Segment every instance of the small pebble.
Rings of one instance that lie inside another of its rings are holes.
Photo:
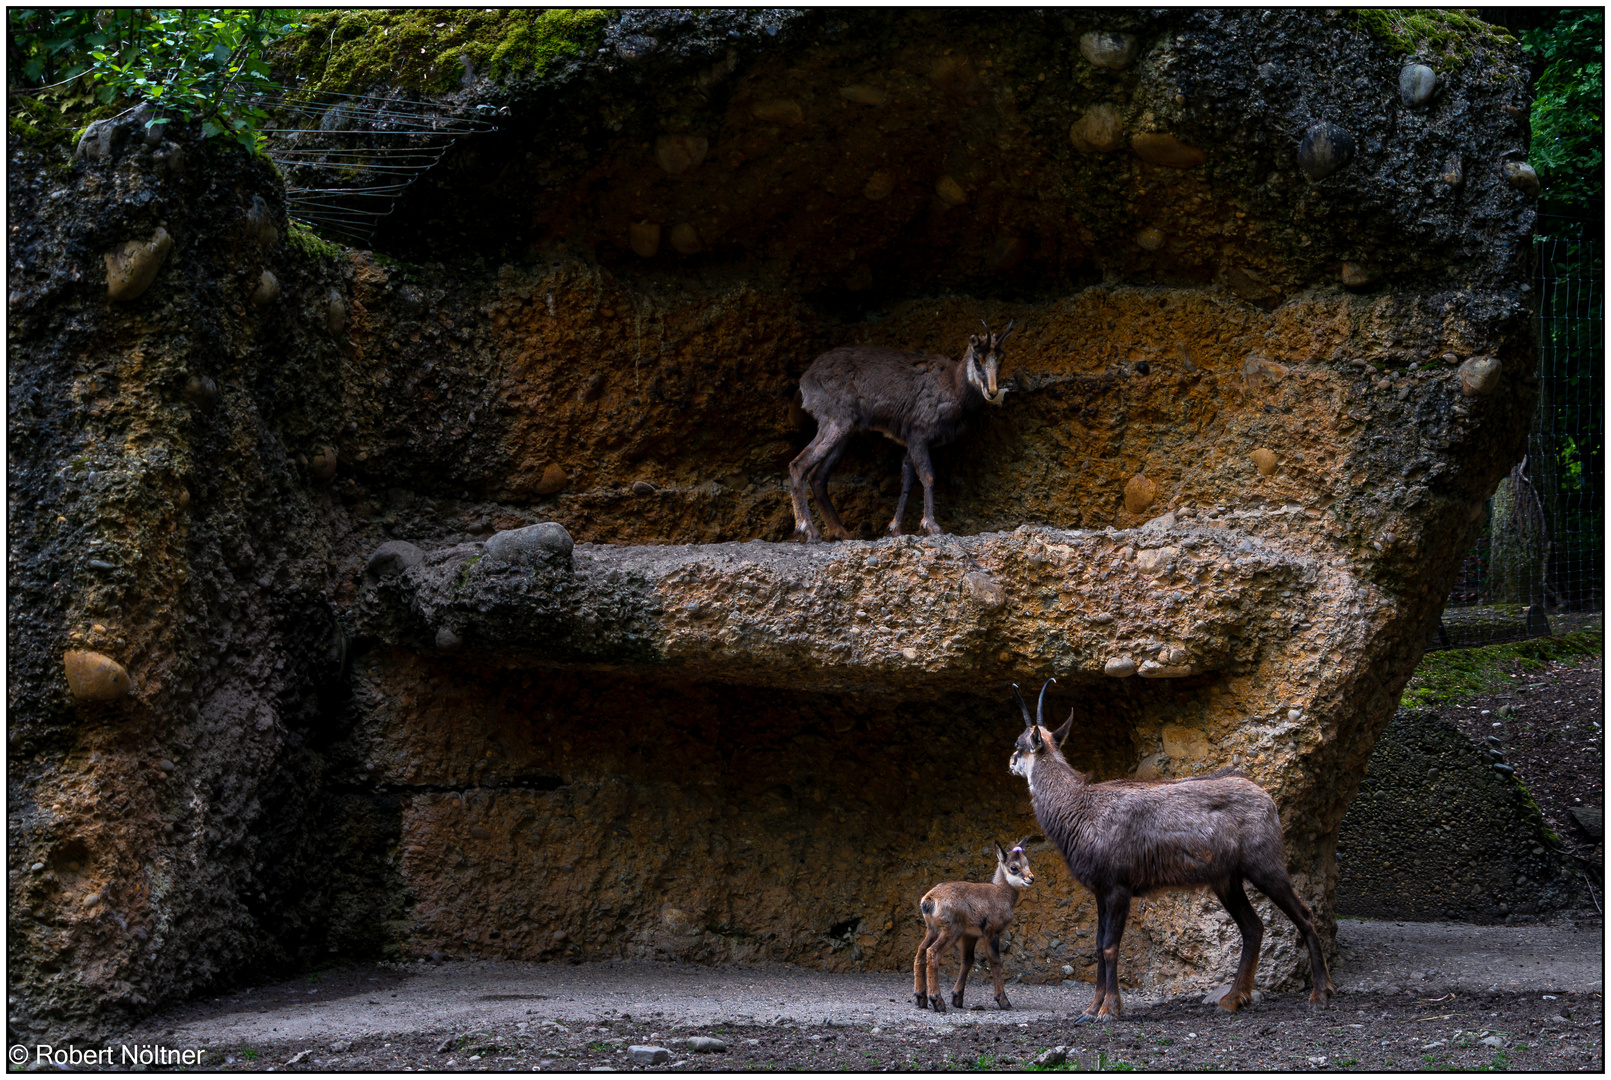
[[[1399,78],[1399,91],[1402,104],[1413,109],[1425,104],[1431,100],[1434,94],[1436,83],[1436,75],[1432,68],[1423,64],[1409,64],[1402,69]]]
[[[539,495],[546,496],[555,494],[563,490],[569,484],[569,477],[564,468],[555,463],[549,463],[545,467],[533,490]]]
[[[117,699],[128,693],[131,683],[130,677],[122,665],[102,653],[85,650],[68,650],[62,654],[69,690],[73,697],[86,701],[108,701]]]
[[[1331,175],[1349,164],[1354,154],[1354,144],[1351,134],[1345,129],[1337,125],[1322,121],[1310,125],[1301,140],[1297,153],[1299,166],[1311,181],[1317,182]]]
[[[1137,246],[1146,251],[1152,252],[1160,249],[1164,243],[1164,236],[1158,229],[1151,227],[1142,228],[1135,236]]]
[[[1485,396],[1493,391],[1499,384],[1502,374],[1502,366],[1496,358],[1489,356],[1479,356],[1468,359],[1458,367],[1457,374],[1465,397]]]
[[[658,492],[658,487],[649,481],[639,479],[633,482],[630,488],[631,492],[636,495],[643,496],[652,495]]]
[[[654,149],[656,161],[665,172],[671,175],[682,175],[697,167],[704,160],[710,143],[706,137],[684,134],[667,134],[657,138]]]
[[[543,522],[526,527],[494,533],[485,543],[484,552],[487,559],[498,562],[512,562],[529,561],[531,557],[540,553],[549,553],[567,557],[572,553],[574,542],[566,529],[558,522]]]
[[[895,187],[895,178],[888,171],[879,171],[873,173],[868,179],[864,187],[863,193],[866,198],[872,201],[880,201],[892,193]]]
[[[701,1053],[725,1053],[728,1049],[727,1043],[717,1038],[705,1036],[692,1036],[687,1041],[688,1050]]]
[[[1505,161],[1501,167],[1504,179],[1514,187],[1531,197],[1537,197],[1541,190],[1540,181],[1534,168],[1525,162]]]
[[[260,276],[258,285],[251,296],[251,302],[257,309],[264,309],[271,305],[280,295],[280,285],[274,274],[265,269]]]
[[[1122,70],[1134,64],[1138,50],[1138,41],[1135,35],[1108,31],[1093,31],[1082,34],[1079,43],[1080,52],[1092,65],[1112,70]]]
[[[1439,178],[1452,188],[1459,188],[1463,183],[1463,172],[1461,155],[1457,152],[1451,152],[1446,158]]]
[[[655,1065],[669,1062],[671,1058],[670,1051],[662,1047],[649,1045],[633,1045],[628,1047],[628,1056],[635,1064]]]
[[[1100,103],[1091,107],[1070,127],[1070,138],[1076,149],[1083,153],[1110,152],[1118,149],[1123,144],[1123,128],[1121,115],[1117,106],[1110,103]]]
[[[771,123],[776,123],[794,127],[804,122],[803,110],[797,102],[789,99],[762,99],[751,104],[751,114],[758,119]]]
[[[183,391],[185,398],[198,408],[209,411],[217,401],[219,394],[216,383],[209,376],[192,374],[187,378]]]
[[[338,290],[332,288],[329,292],[326,300],[325,327],[332,336],[339,336],[344,330],[347,324],[347,304]]]
[[[1362,288],[1368,286],[1374,281],[1375,275],[1366,267],[1357,263],[1343,263],[1340,274],[1340,280],[1343,285],[1349,288]]]
[[[688,255],[696,254],[704,249],[696,227],[691,223],[683,222],[672,226],[669,236],[671,247],[681,254]]]
[[[840,88],[840,93],[842,97],[849,101],[873,107],[880,107],[887,103],[889,97],[886,92],[876,87],[866,84],[854,84]]]
[[[1261,476],[1272,476],[1278,470],[1278,460],[1274,452],[1262,447],[1255,450],[1249,455]]]
[[[1200,149],[1182,142],[1170,133],[1138,133],[1130,139],[1132,151],[1143,160],[1153,164],[1180,169],[1188,169],[1202,164],[1207,155]]]
[[[1157,489],[1156,484],[1142,473],[1136,473],[1127,483],[1124,490],[1124,506],[1129,513],[1140,513],[1149,508],[1156,499]]]
[[[661,234],[661,224],[646,221],[634,222],[629,225],[629,245],[635,254],[645,258],[653,257],[658,251]]]
[[[103,257],[107,270],[108,294],[111,300],[121,302],[136,299],[148,289],[173,247],[172,239],[165,229],[157,227],[149,241],[129,240],[117,251],[106,253]]]
[[[337,453],[333,447],[325,445],[317,448],[309,457],[309,463],[308,467],[310,476],[319,481],[328,481],[335,476],[337,469]]]
[[[419,563],[425,554],[416,546],[406,541],[390,540],[379,545],[369,558],[365,567],[365,575],[369,577],[384,577],[401,572]]]
[[[1137,666],[1134,660],[1128,657],[1117,657],[1108,660],[1104,666],[1104,674],[1112,677],[1123,678],[1135,674]]]
[[[967,202],[967,194],[960,184],[951,176],[947,175],[939,178],[935,186],[935,192],[940,201],[950,208]]]

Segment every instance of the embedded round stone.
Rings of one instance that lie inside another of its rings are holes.
[[[339,336],[346,327],[348,311],[346,301],[338,290],[332,288],[329,292],[327,297],[325,317],[325,324],[327,329],[332,336]]]
[[[853,84],[841,88],[840,93],[843,98],[849,101],[872,107],[880,107],[886,104],[888,100],[888,94],[880,88],[867,84]]]
[[[1449,153],[1445,160],[1440,175],[1440,179],[1452,188],[1460,188],[1463,184],[1463,164],[1461,155],[1458,151]]]
[[[1139,133],[1131,137],[1131,148],[1136,155],[1149,163],[1179,169],[1187,169],[1202,164],[1206,156],[1201,149],[1182,142],[1173,135],[1166,133]]]
[[[896,185],[895,177],[889,172],[880,170],[872,174],[868,179],[864,187],[863,193],[866,198],[872,201],[881,201],[892,193]]]
[[[682,175],[697,167],[704,160],[710,143],[706,137],[683,134],[671,134],[658,137],[655,146],[655,160],[665,172],[671,175]]]
[[[456,651],[463,645],[462,637],[450,627],[444,626],[439,628],[435,636],[435,644],[438,650],[448,652]]]
[[[1108,31],[1092,31],[1082,35],[1078,44],[1081,54],[1094,66],[1114,70],[1122,70],[1134,64],[1138,50],[1138,40],[1135,35]]]
[[[657,223],[645,221],[631,223],[629,227],[629,244],[634,253],[642,257],[649,258],[657,254],[661,236],[661,226]]]
[[[1121,114],[1117,106],[1110,103],[1100,103],[1091,107],[1071,126],[1070,133],[1071,142],[1081,153],[1108,152],[1116,150],[1122,145],[1123,129]]]
[[[1271,476],[1277,471],[1279,463],[1276,454],[1267,448],[1260,447],[1255,450],[1249,455],[1261,476]]]
[[[422,561],[424,554],[417,546],[405,541],[391,540],[383,543],[372,553],[365,566],[365,575],[372,577],[385,577],[400,573]]]
[[[158,227],[149,241],[130,240],[116,251],[106,253],[103,258],[107,268],[108,294],[112,301],[128,301],[137,298],[148,289],[173,246],[173,241],[165,229]]]
[[[535,556],[554,554],[570,556],[574,543],[568,531],[557,522],[544,522],[518,529],[497,532],[485,542],[484,552],[487,558],[499,562],[529,561]]]
[[[1502,373],[1502,366],[1496,358],[1489,356],[1477,356],[1466,360],[1456,371],[1462,386],[1463,395],[1468,397],[1485,396],[1498,387]]]
[[[549,463],[545,467],[539,479],[534,487],[536,494],[545,496],[556,494],[564,489],[569,484],[569,477],[564,468],[555,463]]]
[[[1111,658],[1104,664],[1104,674],[1113,677],[1122,678],[1136,674],[1137,666],[1132,658],[1126,656]]]
[[[131,684],[130,677],[122,665],[102,653],[85,650],[68,650],[62,655],[69,689],[73,697],[85,701],[110,701],[127,694]]]
[[[261,310],[268,307],[279,297],[281,289],[277,279],[271,271],[265,270],[261,273],[258,285],[251,298],[251,302],[254,307]]]
[[[1532,197],[1537,197],[1541,190],[1540,181],[1534,168],[1525,162],[1507,161],[1502,164],[1502,172],[1506,181],[1519,190]]]
[[[1331,175],[1350,163],[1354,154],[1354,144],[1351,134],[1345,129],[1337,125],[1322,121],[1311,124],[1307,129],[1300,143],[1297,155],[1300,168],[1311,181],[1317,182]]]
[[[1156,499],[1157,489],[1156,484],[1142,473],[1136,473],[1127,483],[1124,490],[1124,506],[1129,513],[1141,513],[1151,506]]]
[[[1426,65],[1416,63],[1407,65],[1401,70],[1399,81],[1399,91],[1402,104],[1412,108],[1421,106],[1430,101],[1434,94],[1436,85],[1436,75],[1432,68]]]
[[[704,249],[697,230],[693,223],[683,222],[675,225],[671,228],[669,235],[670,243],[674,250],[685,255],[693,255]]]
[[[310,456],[308,468],[310,476],[317,480],[328,481],[335,476],[337,469],[337,453],[333,447],[326,445],[320,447]]]
[[[1158,229],[1149,226],[1138,231],[1135,237],[1135,241],[1138,247],[1150,252],[1159,250],[1164,244],[1164,236]]]
[[[950,208],[967,202],[967,193],[952,176],[946,175],[939,178],[935,186],[935,192],[940,201]]]
[[[761,99],[751,105],[751,114],[758,119],[771,123],[776,123],[788,126],[795,126],[804,123],[803,111],[799,103],[790,99]]]
[[[1360,263],[1344,263],[1341,269],[1339,277],[1342,284],[1349,288],[1362,288],[1368,286],[1375,278],[1374,273]]]
[[[219,393],[216,383],[209,376],[192,374],[187,379],[182,392],[186,399],[198,408],[206,411],[211,409],[219,397]]]
[[[987,574],[981,571],[974,571],[964,576],[963,585],[970,599],[984,610],[993,612],[1002,608],[1007,601],[1004,588]]]

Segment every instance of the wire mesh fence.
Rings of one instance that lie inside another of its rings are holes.
[[[1525,457],[1500,484],[1488,506],[1482,535],[1465,557],[1457,583],[1448,598],[1433,647],[1467,647],[1572,631],[1602,624],[1604,581],[1604,258],[1603,223],[1540,215],[1535,240],[1540,394]]]
[[[270,111],[271,123],[262,129],[268,140],[265,150],[285,178],[289,216],[341,241],[367,246],[379,221],[390,214],[403,191],[433,165],[463,136],[496,129],[491,121],[476,116],[454,115],[435,103],[378,95],[357,95],[292,89],[261,103]]]

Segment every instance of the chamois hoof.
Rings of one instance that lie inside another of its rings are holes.
[[[1330,1000],[1334,990],[1329,988],[1325,991],[1315,990],[1310,994],[1309,1005],[1311,1010],[1330,1010]]]
[[[929,998],[935,1012],[939,1014],[944,1014],[947,1010],[942,996],[936,995]]]
[[[1098,1019],[1097,1013],[1086,1012],[1079,1015],[1074,1021],[1074,1026],[1081,1026],[1087,1024],[1095,1023]]]
[[[951,996],[951,1004],[954,1008],[964,1008],[963,994],[955,991]]]
[[[1004,992],[997,996],[995,1000],[1001,1010],[1011,1010],[1012,1006],[1007,995]]]
[[[1229,1012],[1235,1012],[1251,1001],[1251,995],[1233,990],[1223,995],[1217,1003],[1218,1007]]]
[[[920,1009],[927,1009],[928,1005],[928,996],[924,993],[917,993],[914,995],[916,1007]]]
[[[921,524],[930,536],[937,536],[946,535],[943,529],[937,522],[926,520]]]

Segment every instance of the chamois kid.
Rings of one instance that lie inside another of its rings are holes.
[[[1334,991],[1309,910],[1290,882],[1278,809],[1269,795],[1250,780],[1227,769],[1208,775],[1178,780],[1117,780],[1094,784],[1068,764],[1059,748],[1071,730],[1073,715],[1054,733],[1040,724],[1045,685],[1033,720],[1015,684],[1013,688],[1026,722],[1009,762],[1010,771],[1027,779],[1034,811],[1043,832],[1060,850],[1074,878],[1094,894],[1098,913],[1095,1000],[1075,1024],[1114,1020],[1121,1012],[1117,962],[1131,898],[1169,889],[1211,888],[1242,932],[1242,948],[1236,978],[1218,1005],[1232,1012],[1250,1001],[1264,927],[1242,888],[1245,880],[1267,895],[1297,925],[1310,953],[1313,983],[1310,1006],[1327,1007]]]
[[[802,407],[818,421],[818,433],[789,466],[791,496],[797,531],[809,542],[851,538],[828,497],[827,480],[855,432],[879,431],[906,448],[898,507],[887,529],[898,536],[914,478],[922,481],[924,502],[922,526],[932,536],[944,532],[934,517],[931,447],[947,443],[962,433],[968,420],[986,404],[1001,405],[1007,389],[997,386],[998,369],[1012,323],[1000,334],[971,335],[960,363],[942,356],[866,345],[835,348],[818,356],[800,379]],[[811,520],[805,491],[808,482],[826,526],[820,534]]]
[[[1031,839],[1026,836],[1008,853],[996,842],[997,866],[992,883],[948,882],[933,887],[921,900],[920,907],[927,931],[914,959],[914,997],[918,1009],[931,1004],[938,1014],[947,1011],[941,994],[939,964],[940,956],[954,942],[960,942],[961,968],[951,996],[952,1005],[961,1009],[967,980],[975,962],[975,945],[984,938],[998,1005],[1003,1010],[1012,1008],[1004,989],[1000,958],[1000,935],[1012,921],[1019,891],[1033,884],[1034,876],[1023,846]]]

